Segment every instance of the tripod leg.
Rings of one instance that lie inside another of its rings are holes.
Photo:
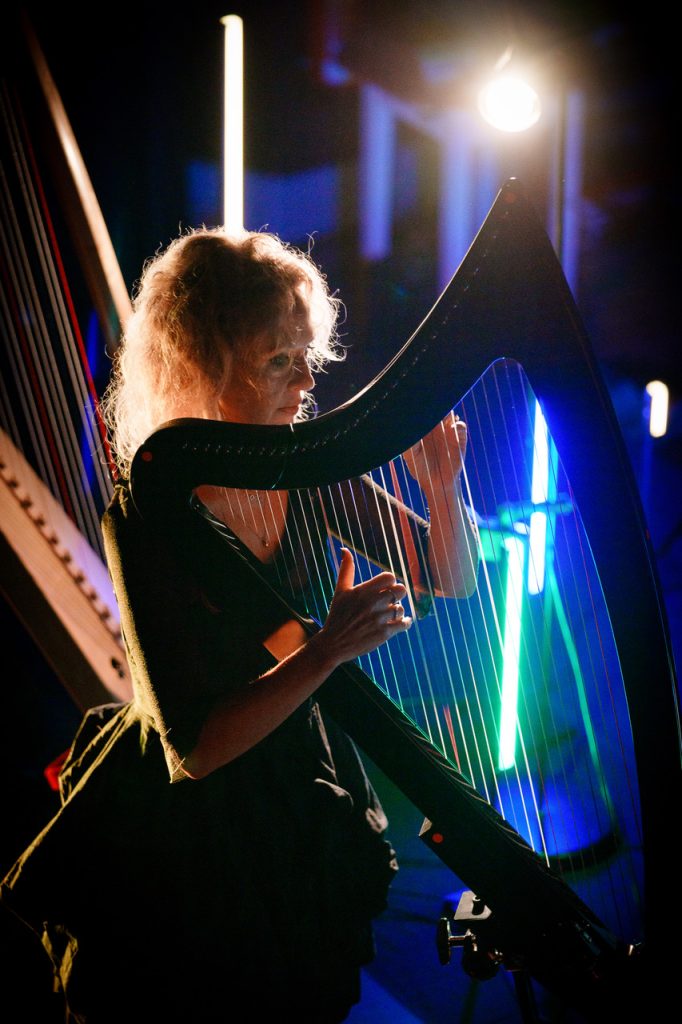
[[[515,991],[521,1012],[521,1016],[524,1024],[540,1024],[540,1019],[530,976],[526,971],[520,970],[512,971],[514,981]]]

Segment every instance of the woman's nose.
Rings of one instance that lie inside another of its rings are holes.
[[[313,389],[315,385],[315,379],[312,373],[306,357],[302,356],[294,361],[292,372],[290,379],[291,386],[302,390],[309,391]]]

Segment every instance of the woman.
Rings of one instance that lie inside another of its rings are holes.
[[[272,1015],[318,1023],[343,1020],[359,997],[359,968],[373,956],[371,919],[382,910],[397,863],[385,833],[387,821],[351,741],[322,715],[312,695],[336,668],[411,627],[402,607],[408,589],[389,568],[355,586],[353,555],[344,547],[333,592],[309,576],[310,557],[320,555],[320,530],[300,530],[302,514],[325,520],[323,507],[302,511],[289,496],[200,486],[192,509],[161,509],[153,522],[139,517],[126,486],[132,455],[152,430],[168,420],[186,416],[265,424],[288,424],[305,416],[316,370],[340,355],[333,336],[337,305],[311,260],[264,233],[245,233],[237,239],[205,228],[180,237],[146,266],[104,407],[122,477],[102,522],[107,558],[115,587],[135,691],[131,704],[90,712],[83,723],[62,776],[63,809],[9,875],[2,890],[6,903],[43,936],[74,1019],[90,1022],[157,1019],[230,1020],[247,1005],[249,1020],[269,1020]],[[407,455],[408,466],[425,490],[432,516],[428,555],[412,581],[415,594],[431,589],[461,597],[475,587],[476,547],[458,482],[467,434],[454,420]],[[309,637],[277,593],[286,577],[290,605],[305,618],[320,601],[330,608],[319,630]],[[390,561],[386,552],[365,552],[379,563]],[[447,487],[433,487],[434,468]]]

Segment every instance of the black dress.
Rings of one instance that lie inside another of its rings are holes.
[[[120,485],[102,524],[135,688],[133,702],[96,709],[86,715],[61,778],[62,808],[2,882],[2,901],[42,937],[74,1020],[89,1022],[272,1020],[273,1014],[303,1022],[340,1022],[359,998],[359,968],[374,957],[371,919],[383,909],[397,862],[385,834],[387,821],[352,742],[308,700],[271,734],[246,753],[201,781],[183,780],[176,763],[194,746],[201,724],[213,702],[265,672],[274,662],[261,642],[289,616],[270,586],[292,579],[290,598],[304,615],[316,598],[308,592],[306,543],[316,547],[315,530],[306,529],[272,564],[255,566],[204,517],[189,510],[153,523],[140,520],[125,486]]]

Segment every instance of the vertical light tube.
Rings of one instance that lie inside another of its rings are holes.
[[[466,253],[474,233],[473,214],[475,203],[474,183],[478,170],[474,162],[473,128],[471,116],[464,111],[453,110],[448,113],[440,147],[440,178],[438,262],[439,287],[443,289],[449,282]]]
[[[389,98],[379,87],[371,84],[364,84],[361,89],[359,179],[359,240],[361,256],[365,259],[373,261],[382,259],[390,255],[392,244],[392,207],[396,154],[396,122]]]
[[[564,274],[574,296],[578,294],[580,249],[583,173],[583,139],[584,103],[582,93],[573,90],[567,95],[566,104],[564,154],[563,170],[564,174],[562,212],[563,221],[560,257]]]
[[[519,538],[509,536],[504,542],[507,553],[507,575],[505,599],[505,615],[502,684],[499,738],[498,769],[505,770],[513,767],[515,760],[515,749],[517,726],[517,713],[522,612],[525,542]]]
[[[577,295],[579,280],[579,268],[583,171],[584,129],[584,101],[581,92],[572,92],[567,95],[562,94],[550,101],[551,121],[554,126],[551,155],[549,220],[548,233],[562,265],[563,271],[573,295]]]
[[[650,399],[649,414],[649,434],[653,437],[661,437],[665,435],[667,428],[669,397],[668,387],[661,381],[655,380],[646,384],[646,391]]]
[[[540,405],[536,401],[535,408],[532,475],[531,488],[531,500],[534,506],[543,505],[544,509],[540,510],[536,509],[530,514],[529,535],[528,589],[529,594],[539,594],[544,586],[546,554],[547,514],[546,509],[549,498],[549,442],[547,426]]]
[[[244,226],[243,113],[243,21],[238,15],[228,15],[220,19],[224,29],[224,131],[223,182],[224,226],[227,233],[241,231]]]

